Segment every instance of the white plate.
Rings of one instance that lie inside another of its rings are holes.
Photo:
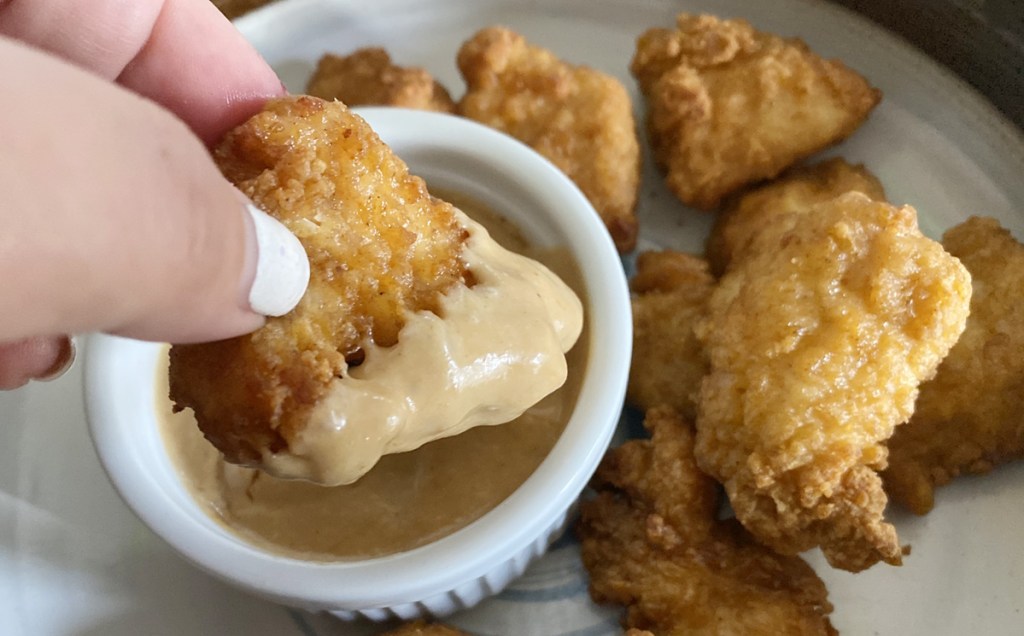
[[[650,26],[669,26],[676,11],[704,11],[747,18],[760,28],[802,37],[821,54],[842,58],[884,91],[885,100],[855,137],[829,153],[864,162],[880,176],[892,200],[918,206],[925,231],[934,236],[970,213],[997,216],[1021,238],[1024,233],[1024,172],[1024,139],[967,86],[901,41],[852,14],[819,0],[783,0],[757,4],[748,0],[667,1],[609,0],[525,1],[477,0],[378,0],[374,2],[299,0],[274,5],[240,20],[238,25],[294,90],[300,92],[316,58],[325,51],[344,52],[363,45],[384,44],[400,64],[420,64],[434,73],[457,97],[463,89],[453,62],[458,45],[480,27],[501,22],[569,60],[584,63],[618,76],[634,94],[638,117],[643,108],[627,70],[636,36]],[[58,382],[0,395],[0,635],[101,636],[241,634],[295,636],[372,633],[368,627],[310,616],[256,600],[212,580],[177,557],[127,511],[105,479],[86,435],[78,369]],[[809,558],[828,584],[837,628],[845,634],[1019,634],[1024,616],[1024,504],[1024,465],[1005,467],[988,476],[964,479],[939,491],[937,508],[924,519],[894,511],[890,515],[913,550],[902,569],[879,565],[857,576],[831,570],[815,552]],[[479,634],[619,634],[616,612],[591,606],[573,543],[565,539],[510,590],[450,622]],[[700,250],[711,217],[684,210],[668,193],[648,162],[640,200],[641,244]]]

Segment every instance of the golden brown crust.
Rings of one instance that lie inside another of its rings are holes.
[[[300,238],[310,259],[311,275],[308,290],[296,309],[282,318],[269,318],[265,326],[250,335],[208,344],[171,347],[170,388],[176,410],[191,407],[204,434],[232,463],[255,463],[267,452],[279,452],[287,448],[330,381],[345,374],[348,360],[356,362],[364,344],[394,345],[408,312],[436,310],[441,295],[455,284],[466,282],[467,272],[460,256],[467,232],[456,220],[453,206],[430,196],[422,179],[414,178],[362,119],[350,113],[343,104],[310,97],[290,97],[270,101],[262,112],[228,134],[214,154],[224,175],[261,208],[281,221]]]
[[[462,46],[458,54],[458,65],[467,85],[467,92],[457,106],[460,114],[507,133],[530,146],[551,161],[577,184],[600,215],[620,252],[630,251],[635,245],[637,230],[635,211],[640,171],[640,154],[631,102],[626,90],[617,79],[590,68],[566,64],[547,50],[529,45],[523,37],[505,28],[492,27],[481,30]]]
[[[328,100],[339,100],[351,107],[365,105],[393,106],[450,113],[454,112],[455,105],[447,90],[424,69],[417,67],[402,67],[394,64],[384,48],[370,47],[357,50],[346,56],[327,54],[321,57],[306,89],[308,94]]]
[[[217,6],[228,19],[233,19],[262,6],[268,3],[271,0],[213,0],[213,4]]]
[[[651,440],[633,440],[609,452],[593,480],[599,496],[582,504],[578,531],[583,561],[591,576],[590,593],[596,602],[626,605],[624,624],[631,634],[685,635],[690,636],[733,634],[835,634],[827,616],[832,611],[824,584],[801,558],[781,556],[756,543],[735,521],[716,521],[719,498],[717,485],[697,468],[693,455],[694,437],[691,427],[670,408],[657,408],[647,412],[645,424],[652,434]]]
[[[675,29],[651,29],[639,37],[631,69],[648,101],[647,129],[656,161],[665,172],[668,186],[684,203],[704,210],[716,209],[723,198],[747,184],[774,177],[795,162],[849,136],[859,126],[882,97],[880,92],[839,61],[821,59],[799,39],[787,39],[755,30],[743,20],[724,20],[708,15],[679,14]]]
[[[708,318],[697,327],[712,369],[702,384],[698,420],[697,460],[702,468],[723,483],[738,519],[761,541],[784,554],[794,554],[819,545],[833,566],[857,572],[880,560],[895,564],[902,559],[895,529],[882,518],[886,500],[877,471],[885,467],[885,442],[898,424],[910,418],[919,383],[931,377],[964,328],[970,297],[970,276],[959,262],[918,231],[914,209],[875,202],[853,191],[798,216],[791,216],[759,234],[749,254],[721,279],[709,303]]]
[[[637,272],[632,281],[633,351],[627,395],[629,403],[644,411],[658,405],[670,406],[692,421],[696,414],[696,399],[707,365],[701,346],[694,332],[694,326],[705,315],[707,302],[715,282],[705,261],[695,256],[671,251],[641,253],[637,260]]]
[[[1024,457],[1024,270],[1024,246],[994,219],[974,217],[948,231],[943,238],[944,248],[960,259],[972,276],[973,292],[966,330],[940,366],[934,379],[922,386],[911,421],[899,427],[889,443],[889,467],[883,474],[887,494],[919,515],[927,513],[934,505],[934,489],[963,473],[983,473],[1000,464]]]
[[[852,165],[840,158],[834,158],[816,164],[792,169],[773,181],[742,194],[726,205],[709,234],[706,245],[706,255],[714,274],[719,277],[726,271],[731,260],[748,250],[751,242],[761,229],[777,224],[784,215],[804,213],[816,204],[825,202],[849,191],[858,191],[877,201],[886,201],[884,189],[878,179],[862,165]]]
[[[428,623],[425,621],[415,621],[403,625],[393,630],[381,633],[380,636],[468,636],[466,633],[439,623]]]

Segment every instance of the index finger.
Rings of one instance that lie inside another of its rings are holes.
[[[281,82],[261,57],[209,0],[91,0],[9,0],[0,3],[0,34],[7,35],[54,54],[120,84],[168,108],[180,118],[208,145],[256,112],[268,98],[285,93]]]

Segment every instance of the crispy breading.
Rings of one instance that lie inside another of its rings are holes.
[[[808,214],[787,217],[755,239],[750,253],[721,279],[709,303],[708,317],[696,327],[712,367],[702,384],[698,415],[697,457],[700,467],[724,484],[737,518],[761,541],[783,554],[795,554],[818,545],[833,566],[857,572],[881,560],[898,565],[902,556],[895,529],[882,518],[887,500],[877,471],[886,465],[885,443],[897,425],[910,418],[920,382],[929,379],[965,327],[971,291],[970,276],[961,264],[918,230],[915,210],[872,201],[862,193],[852,192],[814,207]]]
[[[471,282],[460,255],[468,235],[449,204],[430,196],[422,179],[414,177],[362,119],[350,113],[343,104],[310,97],[273,99],[262,111],[227,135],[214,155],[224,175],[261,208],[279,220],[298,236],[309,256],[311,272],[309,288],[297,307],[286,316],[268,319],[264,327],[246,336],[207,344],[171,347],[170,392],[176,409],[191,407],[204,434],[231,462],[253,464],[266,452],[284,451],[304,425],[309,412],[334,378],[344,376],[349,363],[359,363],[365,341],[386,347],[395,343],[408,311],[437,311],[441,295],[455,285]]]
[[[351,107],[365,105],[393,106],[450,113],[454,112],[455,105],[447,90],[425,69],[417,67],[403,67],[395,65],[384,48],[369,47],[357,50],[345,56],[326,54],[320,58],[315,71],[307,85],[307,94],[329,100],[339,100]]]
[[[745,185],[773,177],[800,160],[847,137],[855,131],[882,97],[880,92],[859,75],[837,60],[825,60],[811,51],[803,41],[758,31],[745,21],[680,13],[674,29],[653,28],[641,35],[630,67],[648,101],[647,128],[656,161],[665,172],[668,186],[684,203],[705,210],[716,209],[722,199]]]
[[[927,513],[934,506],[934,489],[963,473],[983,473],[1000,464],[1024,457],[1024,272],[1024,246],[994,219],[974,217],[946,232],[942,244],[953,255],[960,259],[972,276],[973,292],[966,329],[938,370],[934,379],[922,386],[911,421],[899,427],[889,443],[889,467],[883,474],[887,494],[919,515]]]
[[[781,556],[760,545],[734,520],[715,520],[720,497],[717,484],[697,468],[693,455],[694,435],[691,426],[669,407],[648,410],[644,424],[652,434],[651,440],[634,440],[608,452],[592,483],[599,492],[596,498],[582,503],[578,530],[584,564],[591,575],[590,592],[596,602],[626,605],[624,624],[631,635],[654,634],[661,636],[816,634],[836,634],[827,617],[832,609],[824,584],[807,564],[797,556]]]
[[[640,171],[640,151],[630,97],[625,88],[617,79],[589,67],[568,65],[547,50],[529,45],[523,37],[505,28],[491,27],[478,32],[459,49],[457,61],[468,90],[457,106],[461,114],[511,135],[545,156],[577,184],[600,215],[620,252],[630,251],[635,246],[637,227],[635,213]]]
[[[815,204],[824,202],[850,191],[860,191],[876,201],[886,201],[884,189],[878,179],[862,165],[851,165],[841,158],[834,158],[816,164],[792,169],[773,181],[744,193],[728,203],[716,221],[706,241],[706,256],[714,274],[719,277],[726,271],[731,260],[739,254],[745,253],[756,234],[766,227],[774,225],[785,215],[804,213]]]
[[[403,625],[393,630],[381,633],[379,636],[468,636],[466,633],[439,623],[428,623],[424,621],[415,621]]]
[[[696,399],[702,378],[707,373],[707,364],[693,327],[705,314],[707,302],[715,282],[705,261],[693,255],[670,251],[641,253],[637,259],[637,272],[632,281],[633,351],[627,395],[630,404],[644,411],[661,404],[674,408],[691,422],[696,415]]]
[[[262,6],[266,4],[270,0],[213,0],[213,4],[228,18],[233,19]]]

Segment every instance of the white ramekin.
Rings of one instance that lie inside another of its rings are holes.
[[[585,287],[585,315],[588,322],[589,352],[581,393],[566,429],[543,464],[505,501],[472,524],[438,541],[407,552],[368,560],[327,564],[277,556],[250,545],[208,517],[182,485],[167,455],[157,427],[155,376],[160,345],[101,335],[91,337],[86,349],[85,384],[88,417],[95,448],[115,488],[144,523],[199,568],[254,594],[296,607],[332,612],[345,619],[361,615],[374,620],[445,615],[473,605],[505,587],[563,531],[570,510],[606,449],[620,415],[626,382],[632,341],[628,291],[618,255],[596,213],[572,182],[538,154],[507,136],[470,121],[442,114],[387,108],[365,108],[358,111],[410,167],[434,186],[467,194],[507,216],[536,246],[565,246],[576,259]]]

